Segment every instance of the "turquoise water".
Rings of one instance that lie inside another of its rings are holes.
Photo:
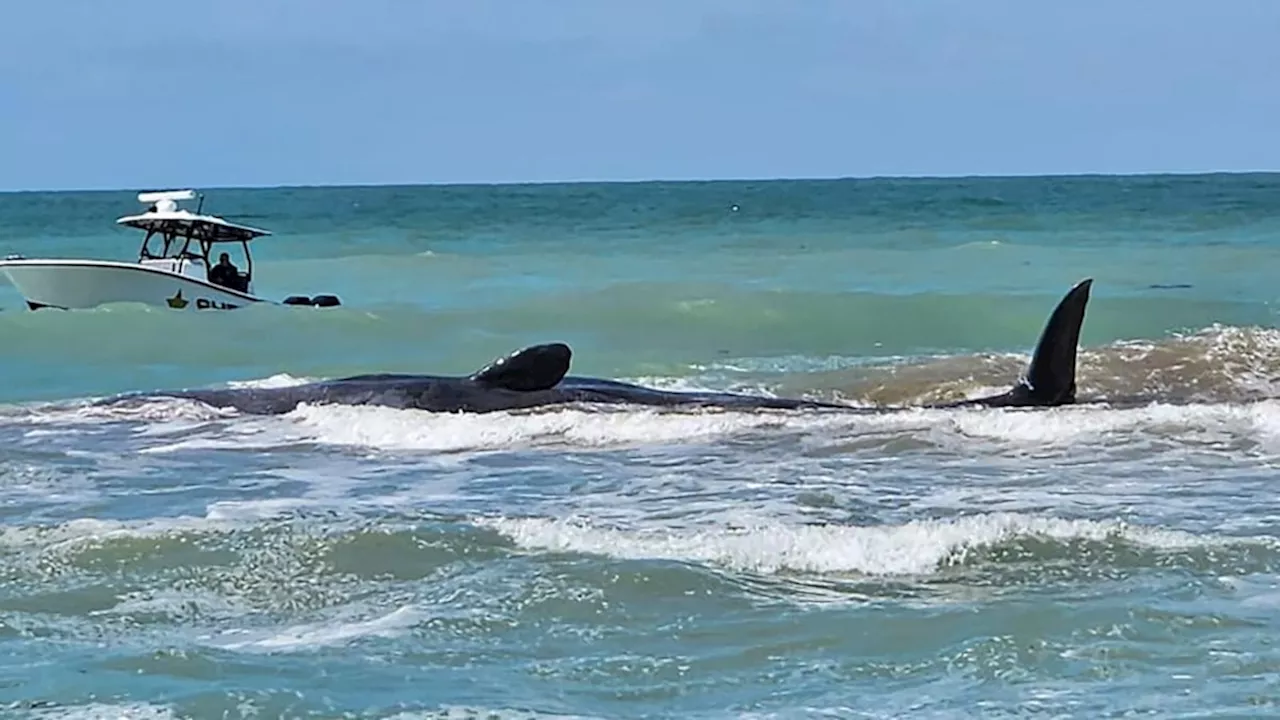
[[[1269,716],[1280,699],[1280,507],[1274,488],[1280,476],[1280,340],[1274,311],[1280,262],[1280,175],[823,181],[208,190],[205,210],[275,231],[255,247],[255,290],[268,297],[335,292],[345,305],[331,310],[267,306],[203,315],[125,306],[80,312],[28,312],[12,288],[0,284],[0,574],[0,700],[14,717],[736,717]],[[881,416],[579,408],[460,417],[368,407],[304,407],[283,417],[245,417],[178,400],[112,410],[87,401],[116,392],[243,383],[278,384],[363,372],[466,373],[521,345],[560,339],[574,346],[574,371],[669,386],[750,390],[866,402],[914,403],[1005,388],[1016,377],[1054,302],[1084,276],[1097,280],[1082,339],[1081,396],[1148,395],[1153,403],[1124,411],[1098,406],[1037,411],[919,410]],[[131,192],[0,194],[0,253],[133,259],[139,238],[113,221],[140,208]]]

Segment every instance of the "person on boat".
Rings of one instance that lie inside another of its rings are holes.
[[[238,268],[231,262],[228,253],[224,252],[219,255],[219,262],[209,271],[209,281],[214,284],[233,289],[238,289],[240,284]]]

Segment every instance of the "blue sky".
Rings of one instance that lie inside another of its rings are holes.
[[[1000,0],[215,0],[177,3],[171,0],[11,0],[0,23],[0,189],[125,188],[248,185],[1002,174],[1280,169],[1275,123],[1280,116],[1280,3],[1275,0],[1075,0],[1055,3]]]

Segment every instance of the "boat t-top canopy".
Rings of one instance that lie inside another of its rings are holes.
[[[232,242],[246,243],[253,238],[270,235],[270,231],[230,222],[217,216],[205,215],[178,208],[177,201],[194,199],[198,194],[190,190],[139,193],[138,198],[140,202],[152,204],[147,211],[141,214],[122,217],[117,220],[118,224],[150,232],[158,232],[174,236],[182,236],[205,243]]]

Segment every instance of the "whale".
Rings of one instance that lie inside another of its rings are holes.
[[[573,350],[565,343],[551,342],[521,348],[465,376],[398,374],[367,374],[283,387],[256,388],[250,387],[161,391],[117,396],[108,402],[145,398],[172,398],[196,400],[207,405],[254,415],[288,414],[302,404],[374,406],[452,413],[484,413],[580,403],[749,410],[820,410],[850,412],[883,412],[908,406],[860,406],[836,402],[724,392],[667,391],[616,380],[569,376]],[[1063,296],[1047,320],[1024,374],[1005,392],[990,396],[938,404],[909,406],[935,408],[972,407],[1048,408],[1076,402],[1076,364],[1080,333],[1093,282],[1091,278],[1080,281]]]

